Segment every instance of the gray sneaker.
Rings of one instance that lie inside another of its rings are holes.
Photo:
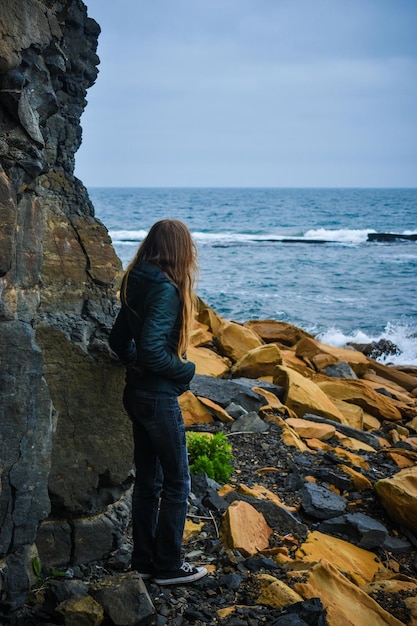
[[[206,567],[196,567],[187,562],[183,562],[181,566],[177,571],[173,572],[166,576],[156,577],[154,578],[154,582],[160,585],[169,585],[182,584],[196,581],[208,574]]]

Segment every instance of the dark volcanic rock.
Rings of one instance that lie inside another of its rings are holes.
[[[107,505],[119,497],[131,469],[132,447],[129,421],[124,414],[120,397],[125,372],[115,365],[105,342],[117,309],[116,291],[121,269],[106,229],[96,218],[85,187],[74,175],[75,154],[81,143],[80,118],[86,104],[86,93],[97,77],[99,60],[96,54],[99,25],[87,16],[86,6],[79,0],[1,0],[0,13],[0,274],[3,278],[0,294],[0,412],[2,416],[0,440],[1,477],[0,506],[1,613],[13,611],[23,604],[33,575],[31,563],[38,526],[51,514],[63,520],[104,511]],[[60,555],[71,559],[73,544]],[[43,534],[40,544],[51,555]],[[71,532],[64,540],[74,540]]]
[[[345,512],[346,506],[346,501],[341,497],[324,487],[306,481],[301,491],[302,495],[302,505],[305,512],[313,518],[325,520],[336,517]]]

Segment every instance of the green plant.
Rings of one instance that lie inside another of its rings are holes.
[[[211,478],[222,484],[226,483],[229,479],[234,469],[232,463],[233,459],[232,448],[224,434],[220,432],[213,435],[206,433],[187,432],[187,443],[189,458],[190,472],[194,475],[204,472]]]

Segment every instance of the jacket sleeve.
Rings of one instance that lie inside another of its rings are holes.
[[[168,346],[168,339],[175,326],[181,307],[179,296],[176,287],[167,281],[156,285],[148,294],[146,305],[146,312],[141,333],[140,343],[137,347],[138,355],[138,361],[145,369],[171,379],[177,382],[188,384],[194,375],[195,371],[195,364],[189,361],[183,361]]]
[[[126,312],[124,307],[122,307],[119,312],[109,336],[109,345],[113,352],[119,357],[120,361],[126,365],[134,362],[136,358],[136,347],[129,325]]]

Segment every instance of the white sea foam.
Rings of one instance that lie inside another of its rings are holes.
[[[388,340],[397,346],[399,353],[394,355],[385,355],[378,358],[377,360],[382,363],[391,363],[395,365],[417,365],[417,328],[407,324],[395,323],[388,323],[382,333],[378,335],[371,336],[360,330],[357,330],[347,335],[337,328],[332,328],[324,332],[317,336],[320,341],[336,347],[344,347],[349,343],[367,344],[378,341],[383,339]]]
[[[317,239],[348,244],[358,244],[367,241],[367,237],[368,233],[373,233],[376,231],[371,229],[364,230],[340,229],[332,230],[321,228],[319,229],[313,229],[306,232],[304,236],[305,239]]]
[[[308,230],[305,234],[284,234],[275,232],[265,233],[219,232],[211,232],[195,231],[191,233],[197,243],[208,244],[229,244],[257,242],[281,242],[284,240],[302,239],[307,240],[317,239],[331,242],[355,244],[361,243],[367,240],[367,234],[375,230],[357,230],[341,229],[337,230],[319,229]],[[146,235],[148,231],[142,230],[111,230],[110,235],[114,243],[134,241],[139,243]]]
[[[147,234],[147,230],[113,230],[109,232],[110,236],[114,244],[126,242],[134,242],[136,243],[140,241],[145,238]]]

